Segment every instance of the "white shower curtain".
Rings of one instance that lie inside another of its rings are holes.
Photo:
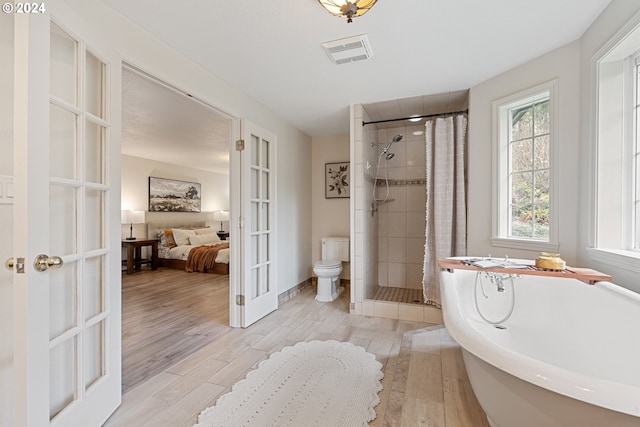
[[[458,115],[454,117],[438,118],[425,123],[426,151],[426,214],[425,247],[423,275],[423,292],[426,303],[440,308],[439,270],[437,264],[439,258],[466,255],[466,237],[465,148],[467,121],[466,115]]]

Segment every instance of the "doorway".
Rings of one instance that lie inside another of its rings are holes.
[[[229,221],[216,222],[216,213],[230,210],[229,148],[233,135],[234,118],[130,64],[124,64],[122,72],[122,167],[121,210],[145,211],[145,220],[139,224],[123,224],[121,232],[122,238],[130,236],[147,239],[157,239],[159,229],[189,227],[196,224],[230,232]],[[136,386],[206,345],[211,335],[221,329],[229,328],[229,275],[194,273],[162,267],[156,271],[143,270],[130,275],[123,274],[122,286],[123,328],[123,393]],[[149,176],[191,182],[200,183],[200,212],[149,212]]]

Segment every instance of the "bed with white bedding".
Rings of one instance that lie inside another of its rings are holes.
[[[152,223],[148,224],[148,232],[150,237],[157,237],[160,241],[158,247],[158,265],[162,267],[192,271],[221,274],[228,274],[230,256],[229,241],[221,241],[217,235],[216,230],[205,226],[203,222],[197,221],[193,223]]]

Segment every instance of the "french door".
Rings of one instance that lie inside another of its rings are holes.
[[[100,426],[120,403],[121,385],[120,227],[119,223],[120,197],[120,59],[106,48],[106,43],[62,2],[46,2],[47,10],[37,14],[14,14],[14,69],[13,254],[7,265],[12,271],[13,290],[14,426]]]
[[[276,309],[278,305],[278,290],[276,278],[275,251],[276,253],[275,212],[276,197],[275,192],[275,160],[276,138],[274,134],[246,120],[241,120],[241,142],[237,144],[233,164],[239,172],[233,179],[233,186],[240,189],[240,195],[233,206],[240,213],[236,220],[241,241],[239,259],[239,279],[234,301],[232,297],[231,303],[239,314],[236,319],[231,315],[231,326],[247,327]]]

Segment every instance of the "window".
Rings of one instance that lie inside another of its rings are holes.
[[[494,221],[492,242],[494,246],[546,251],[557,249],[557,240],[555,232],[555,217],[553,160],[556,147],[554,133],[556,125],[554,102],[557,83],[554,81],[494,102],[494,154],[498,167],[494,169]]]
[[[593,215],[593,225],[594,235],[590,237],[590,254],[593,259],[613,265],[626,266],[632,270],[640,272],[637,261],[640,257],[640,119],[640,29],[636,24],[636,28],[631,28],[616,39],[609,42],[595,58],[597,80],[596,95],[596,125],[593,132],[596,136],[594,198],[595,215]]]

